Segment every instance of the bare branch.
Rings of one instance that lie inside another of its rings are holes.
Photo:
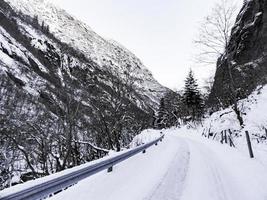
[[[204,64],[215,64],[217,60],[223,53],[229,42],[232,27],[233,27],[237,8],[236,4],[229,0],[220,0],[220,2],[215,5],[211,12],[204,20],[201,24],[199,30],[199,34],[198,38],[194,42],[198,48],[198,52],[196,56],[196,62]]]

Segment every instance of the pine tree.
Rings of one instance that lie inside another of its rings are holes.
[[[184,107],[181,95],[173,91],[169,91],[163,96],[165,97],[161,98],[160,105],[158,110],[157,115],[155,118],[155,127],[160,129],[165,128],[169,128],[175,126],[180,126],[181,124],[182,119],[184,115],[183,111],[184,109]]]
[[[156,123],[156,127],[160,129],[165,128],[166,128],[166,118],[165,105],[165,101],[164,96],[162,99],[161,97],[160,104],[157,117]]]
[[[185,104],[187,108],[188,114],[192,120],[192,121],[196,121],[200,120],[203,114],[203,100],[201,96],[200,90],[198,89],[198,85],[196,80],[194,77],[193,72],[194,71],[190,70],[188,75],[185,81],[185,85],[183,97],[184,104]]]

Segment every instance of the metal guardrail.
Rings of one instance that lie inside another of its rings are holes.
[[[2,197],[0,191],[0,200],[33,200],[42,199],[61,191],[92,175],[104,170],[108,168],[108,172],[111,172],[113,166],[141,152],[145,153],[147,148],[151,147],[153,145],[157,145],[160,140],[161,142],[164,136],[163,134],[161,137],[153,141],[146,144],[142,145],[118,155],[111,158],[109,158],[98,163],[95,163],[79,170],[70,172],[59,177],[55,177],[55,178],[26,188],[7,195],[3,194]]]

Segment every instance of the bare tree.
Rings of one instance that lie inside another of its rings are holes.
[[[135,91],[136,84],[142,84],[142,79],[134,76],[134,69],[131,65],[127,65],[127,70],[125,70],[121,73],[117,72],[113,72],[112,74],[108,74],[109,81],[113,84],[110,85],[110,93],[105,93],[97,96],[95,100],[91,102],[91,104],[96,112],[95,123],[94,129],[98,129],[97,132],[101,132],[102,137],[101,140],[104,140],[107,145],[103,147],[105,148],[112,149],[120,152],[122,146],[128,144],[131,136],[137,134],[139,128],[144,128],[142,127],[148,120],[142,120],[143,115],[139,107],[135,106],[136,96],[138,96]],[[143,105],[140,101],[140,107]]]
[[[233,109],[236,114],[241,127],[243,127],[243,119],[237,103],[238,99],[237,92],[234,81],[233,72],[232,70],[234,61],[231,54],[227,49],[229,42],[232,28],[234,24],[236,15],[237,5],[234,1],[228,0],[220,0],[220,2],[216,4],[212,11],[210,15],[207,16],[201,25],[198,39],[195,42],[199,49],[199,53],[197,57],[197,62],[204,64],[215,64],[220,57],[224,56],[225,62],[220,64],[226,64],[226,67],[229,78],[229,84],[230,100],[233,105]]]
[[[224,52],[229,42],[232,27],[233,27],[235,20],[237,7],[235,2],[231,0],[220,0],[214,7],[211,12],[203,21],[200,26],[198,38],[194,41],[198,48],[198,52],[196,57],[197,61],[203,64],[215,64],[217,60]]]

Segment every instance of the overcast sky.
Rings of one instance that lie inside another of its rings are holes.
[[[94,30],[103,37],[116,40],[133,52],[136,56],[140,58],[147,68],[152,71],[155,78],[162,84],[173,89],[175,88],[179,89],[183,87],[184,80],[190,68],[192,68],[200,82],[211,73],[209,68],[196,66],[193,62],[192,59],[194,49],[193,40],[197,35],[198,31],[199,23],[210,11],[217,0],[74,0],[51,0],[70,13],[86,23]]]

